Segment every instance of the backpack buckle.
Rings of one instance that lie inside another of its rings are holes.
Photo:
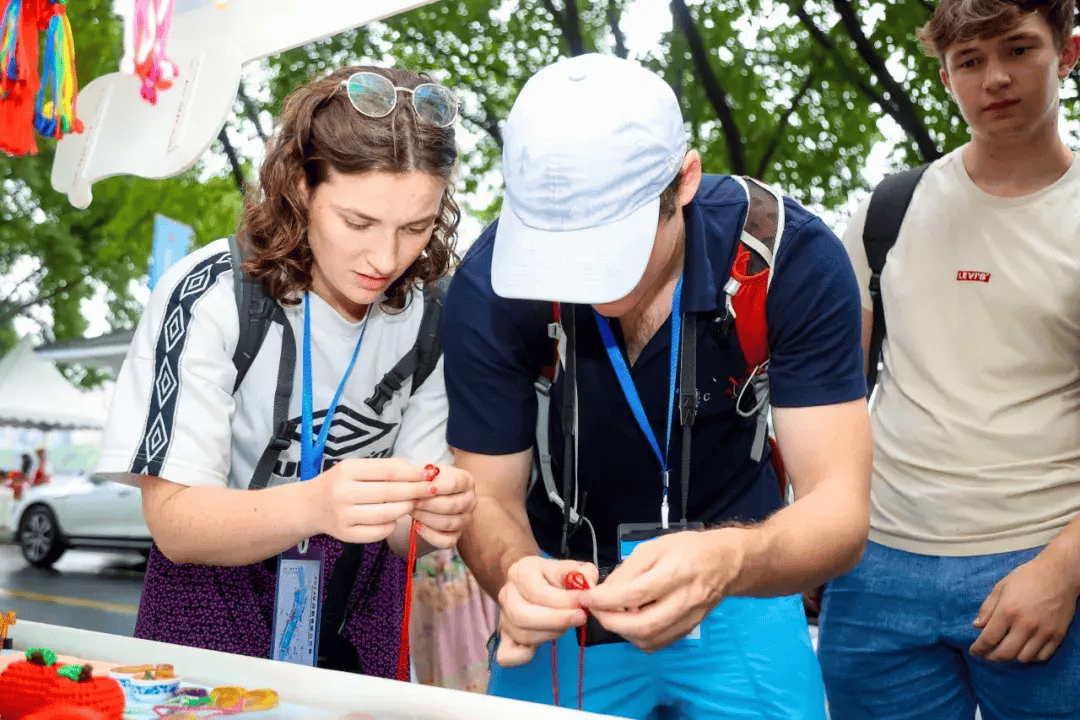
[[[269,442],[270,447],[280,452],[286,450],[291,444],[291,430],[289,422],[282,422],[275,431],[274,435]]]
[[[383,412],[385,405],[400,388],[400,383],[396,389],[390,385],[385,377],[377,385],[372,396],[364,402],[378,414]]]

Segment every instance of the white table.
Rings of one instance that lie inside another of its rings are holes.
[[[342,720],[352,713],[369,713],[379,720],[474,720],[499,717],[516,720],[564,720],[612,717],[470,693],[333,671],[39,623],[19,619],[9,633],[16,650],[24,651],[29,647],[48,648],[61,655],[118,664],[172,664],[185,683],[208,686],[238,685],[247,689],[272,688],[279,693],[281,704],[275,711],[243,714],[245,720],[300,718],[304,720]]]

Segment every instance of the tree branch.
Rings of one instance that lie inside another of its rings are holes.
[[[628,57],[628,49],[625,44],[625,37],[620,26],[620,19],[616,0],[608,0],[606,12],[608,23],[613,35],[615,42],[615,55],[624,59]]]
[[[858,18],[849,0],[833,0],[833,4],[859,55],[872,71],[897,110],[893,117],[914,141],[919,149],[924,161],[930,161],[940,157],[941,153],[922,121],[917,109],[905,90],[890,74],[883,59],[875,50],[864,33]]]
[[[716,77],[709,62],[707,52],[695,22],[683,0],[671,0],[671,7],[675,27],[682,31],[687,40],[695,70],[707,97],[717,113],[726,139],[731,166],[730,171],[734,174],[746,174],[746,164],[742,139],[726,98],[726,94]]]
[[[543,5],[553,16],[569,47],[569,55],[574,56],[581,55],[586,52],[580,26],[580,19],[576,0],[564,0],[565,6],[565,11],[560,11],[555,5],[553,0],[542,0]]]
[[[798,2],[792,7],[793,11],[814,40],[831,55],[834,61],[838,66],[858,88],[862,92],[884,112],[892,116],[898,111],[886,98],[863,81],[859,73],[848,65],[839,51],[825,33],[821,30],[807,13],[802,3]]]
[[[565,0],[567,26],[570,31],[568,36],[568,40],[570,47],[570,54],[573,56],[581,55],[586,53],[586,49],[582,33],[579,13],[577,5],[577,0]]]
[[[35,281],[45,272],[45,263],[40,265],[22,280],[17,283],[11,290],[4,299],[0,300],[0,308],[11,301],[10,299],[17,293],[19,289],[28,283]]]
[[[243,196],[245,180],[243,170],[236,153],[227,135],[225,127],[223,127],[219,134],[218,139],[222,144],[226,155],[230,163],[234,180],[239,191]]]
[[[265,143],[268,138],[267,134],[263,130],[258,111],[251,99],[247,96],[242,80],[237,90],[237,95],[240,100],[249,119],[253,124],[256,132],[260,139]]]
[[[18,304],[6,304],[0,305],[0,325],[5,324],[29,308],[50,301],[58,296],[62,293],[67,291],[85,279],[84,276],[64,281],[50,292],[44,295],[39,295],[32,299]]]
[[[809,90],[812,85],[814,77],[813,72],[809,72],[801,87],[780,119],[769,145],[760,162],[755,178],[763,179],[769,164],[787,130],[790,118]]]
[[[503,147],[503,141],[500,129],[497,120],[492,112],[485,107],[485,118],[480,118],[461,111],[462,118],[486,132],[490,136],[500,149]]]

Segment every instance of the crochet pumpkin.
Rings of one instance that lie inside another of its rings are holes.
[[[12,663],[0,675],[0,717],[4,720],[22,720],[54,701],[54,693],[59,681],[55,668],[56,656],[50,650],[31,649],[27,651],[27,660]]]
[[[66,705],[51,705],[26,717],[25,720],[109,720],[109,716],[89,708]]]
[[[118,682],[108,677],[93,677],[91,665],[85,664],[81,666],[72,665],[61,668],[57,671],[58,679],[57,684],[49,701],[49,705],[70,706],[90,709],[100,714],[104,720],[121,720],[126,705],[122,689]]]

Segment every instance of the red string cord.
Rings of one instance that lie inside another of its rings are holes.
[[[413,519],[410,529],[409,549],[407,563],[407,571],[403,614],[397,671],[397,680],[406,682],[410,681],[410,666],[409,629],[411,613],[413,584],[413,577],[415,570],[417,551],[417,541],[420,523]],[[432,481],[439,475],[439,468],[431,463],[425,466],[425,480]],[[432,495],[438,491],[432,485]]]
[[[405,591],[404,608],[399,649],[397,680],[408,682],[410,678],[409,628],[411,612],[413,581],[417,551],[417,539],[419,523],[413,519],[411,524],[409,546],[409,554],[407,562],[407,574]]]
[[[578,697],[578,709],[583,710],[583,688],[585,645],[585,627],[578,628],[579,648]],[[582,573],[578,572],[567,573],[563,580],[564,588],[571,590],[586,590],[590,587],[587,580]],[[553,684],[554,706],[559,707],[557,659],[557,650],[556,646],[557,640],[551,643],[552,649],[552,666]]]

